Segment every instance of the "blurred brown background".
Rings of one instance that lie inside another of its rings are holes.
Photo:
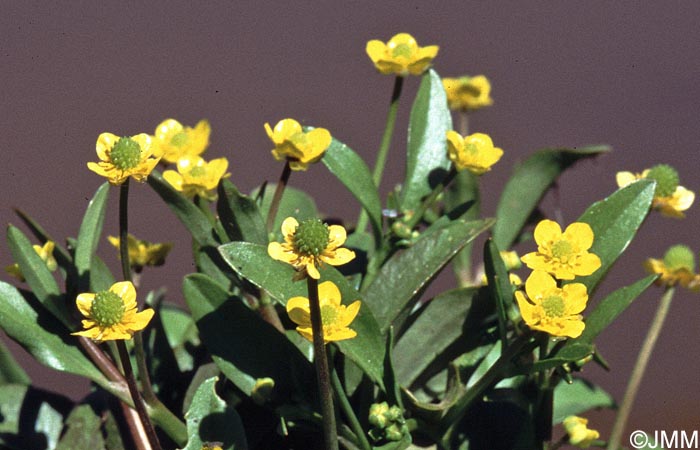
[[[504,159],[484,179],[484,214],[493,214],[501,187],[517,161],[543,147],[608,143],[615,151],[594,162],[584,163],[562,177],[559,198],[547,198],[548,213],[560,207],[566,224],[574,220],[590,203],[614,192],[616,170],[640,170],[663,161],[677,165],[684,186],[700,190],[700,129],[697,125],[700,100],[700,3],[692,1],[646,2],[465,2],[305,2],[110,2],[76,1],[60,3],[5,1],[0,16],[0,91],[2,102],[0,189],[0,222],[20,224],[10,208],[20,206],[58,238],[76,235],[88,200],[103,181],[86,169],[86,162],[95,160],[95,140],[103,130],[125,135],[152,131],[161,120],[171,116],[190,126],[207,117],[214,128],[208,158],[228,156],[232,181],[244,191],[278,177],[282,166],[273,160],[262,124],[288,117],[326,128],[372,163],[381,137],[393,79],[376,73],[364,51],[366,41],[375,38],[386,40],[399,31],[411,32],[421,45],[438,44],[441,49],[433,67],[443,76],[486,74],[492,81],[495,106],[473,116],[471,130],[487,132],[505,152]],[[679,291],[642,386],[628,430],[695,430],[700,422],[697,406],[700,396],[698,349],[700,315],[699,294]],[[180,277],[192,270],[188,239],[182,227],[147,186],[134,186],[130,206],[130,230],[144,239],[176,242],[166,267],[145,271],[143,288],[169,287],[169,300],[181,302]],[[612,366],[610,374],[590,365],[584,372],[620,399],[631,367],[661,292],[655,288],[647,292],[599,341],[600,349]],[[660,257],[669,245],[682,242],[699,251],[700,205],[696,205],[682,222],[653,215],[599,292],[599,296],[643,276],[642,261],[648,256]],[[316,194],[320,209],[330,215],[355,219],[359,206],[320,164],[304,175],[293,176],[290,184]],[[388,173],[381,189],[385,192],[401,179],[408,110],[419,79],[407,79]],[[82,380],[48,370],[29,360],[14,344],[11,349],[24,361],[36,384],[80,398],[88,388]],[[105,233],[117,234],[116,191],[112,191]],[[594,414],[592,425],[607,434],[612,413]],[[116,254],[104,239],[99,252],[116,267]],[[11,263],[6,246],[1,245],[0,265]]]

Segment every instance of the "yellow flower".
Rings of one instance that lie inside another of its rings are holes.
[[[53,252],[55,248],[55,243],[52,241],[46,241],[44,245],[33,245],[33,249],[46,264],[47,268],[51,271],[57,270],[57,262],[53,256]],[[25,278],[18,264],[14,263],[5,267],[6,272],[20,281],[25,281]]]
[[[96,145],[96,151],[100,162],[87,162],[88,168],[99,175],[107,178],[112,185],[120,185],[130,177],[143,183],[157,164],[160,157],[153,154],[153,140],[151,136],[143,133],[130,137],[119,137],[110,133],[101,133],[98,138]]]
[[[601,265],[600,257],[587,251],[593,245],[594,235],[589,224],[576,222],[569,225],[562,234],[560,226],[556,222],[549,220],[541,220],[534,230],[534,237],[538,247],[537,251],[526,254],[520,259],[532,270],[543,270],[562,280],[570,280],[578,276],[587,276],[596,271]]]
[[[523,319],[531,329],[543,331],[553,336],[575,338],[580,336],[585,327],[580,313],[585,309],[588,298],[586,286],[580,283],[569,283],[560,288],[552,276],[541,270],[534,270],[525,283],[526,296],[520,291],[516,291],[515,295]]]
[[[447,131],[448,157],[453,163],[458,171],[466,169],[476,175],[480,175],[490,170],[492,166],[500,159],[503,154],[503,150],[494,146],[492,140],[488,135],[481,133],[477,133],[464,137],[454,131]]]
[[[341,294],[337,286],[332,281],[327,281],[318,285],[319,301],[323,327],[324,343],[354,338],[358,334],[348,327],[357,315],[362,302],[358,300],[347,306],[341,304]],[[296,330],[306,339],[313,342],[313,335],[310,316],[309,299],[304,297],[293,297],[288,300],[286,307],[290,319],[297,324]]]
[[[155,132],[155,140],[158,147],[158,151],[164,160],[170,163],[176,163],[182,156],[199,156],[205,151],[209,144],[209,140],[211,129],[209,122],[204,119],[200,120],[194,127],[184,126],[175,119],[166,119],[157,126]]]
[[[202,447],[201,450],[222,450],[223,448],[223,443],[219,442],[205,442]]]
[[[691,207],[694,202],[695,197],[695,193],[682,186],[677,185],[670,195],[659,195],[655,193],[652,203],[652,208],[659,211],[663,216],[674,218],[685,218],[684,212]],[[618,187],[622,188],[640,179],[647,178],[651,169],[647,169],[640,173],[635,173],[627,171],[618,172],[616,175],[616,180]]]
[[[443,86],[446,92],[449,107],[451,110],[472,111],[486,107],[493,104],[493,100],[490,96],[491,86],[489,81],[484,75],[472,76],[474,77],[465,76],[458,78],[443,78]]]
[[[569,416],[564,419],[563,424],[569,438],[569,443],[580,448],[586,448],[590,447],[591,443],[599,438],[599,432],[587,427],[588,420],[577,416]]]
[[[667,250],[662,260],[652,258],[648,258],[643,265],[649,273],[661,275],[656,281],[656,285],[671,286],[678,284],[695,291],[696,280],[697,276],[694,272],[695,270],[695,257],[692,251],[686,245],[674,245]]]
[[[355,258],[355,253],[349,249],[341,248],[346,239],[346,231],[342,226],[336,225],[329,226],[317,219],[308,219],[299,224],[297,220],[292,217],[288,217],[283,222],[281,227],[285,243],[271,242],[268,246],[268,253],[273,259],[289,263],[297,270],[315,279],[321,278],[317,266],[324,262],[334,266],[345,264]]]
[[[164,264],[166,256],[172,248],[172,243],[153,243],[139,239],[128,233],[127,240],[128,255],[131,267],[137,272],[140,272],[143,267],[150,266],[159,266]],[[120,242],[119,237],[112,236],[108,236],[109,242],[119,250]]]
[[[307,132],[304,132],[301,125],[295,120],[289,118],[278,121],[273,130],[268,123],[264,125],[267,135],[273,142],[275,146],[272,153],[276,160],[281,161],[286,159],[289,163],[292,170],[299,171],[307,170],[308,164],[317,162],[323,155],[331,143],[332,139],[330,132],[326,129],[322,128],[315,128]]]
[[[226,173],[228,166],[228,160],[225,158],[219,158],[207,162],[201,157],[194,155],[187,155],[180,158],[177,162],[177,172],[173,170],[166,170],[163,174],[163,178],[174,188],[190,198],[198,196],[208,200],[216,200],[216,193],[211,191],[216,189],[221,179],[229,176],[231,174]]]
[[[366,52],[379,72],[383,74],[395,74],[399,76],[405,76],[409,74],[416,75],[422,74],[430,65],[438,53],[439,47],[434,45],[423,47],[419,47],[415,39],[410,34],[404,33],[399,33],[392,37],[386,44],[379,40],[370,40],[366,46]]]
[[[83,293],[78,295],[76,301],[78,309],[86,319],[82,320],[84,331],[72,333],[74,335],[84,336],[97,341],[118,340],[131,339],[135,332],[143,329],[147,326],[154,314],[153,309],[147,309],[137,313],[136,292],[132,283],[128,281],[114,283],[108,290],[95,293]]]

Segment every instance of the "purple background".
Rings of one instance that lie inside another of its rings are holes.
[[[421,45],[438,44],[441,49],[433,67],[443,76],[484,73],[492,80],[495,105],[471,118],[471,130],[489,133],[505,153],[503,160],[484,179],[484,213],[489,215],[514,164],[538,148],[605,143],[613,145],[614,153],[582,164],[562,177],[559,198],[547,197],[547,210],[552,216],[559,206],[565,223],[573,221],[589,204],[615,191],[614,174],[620,170],[638,171],[663,161],[677,165],[684,186],[700,190],[698,121],[700,56],[700,2],[662,2],[434,2],[309,2],[129,2],[127,6],[109,2],[77,1],[60,3],[5,1],[0,19],[0,43],[2,116],[0,186],[0,222],[20,224],[10,209],[19,205],[58,238],[75,236],[88,200],[103,181],[86,169],[86,162],[96,160],[94,149],[98,134],[107,131],[122,135],[151,132],[160,121],[171,116],[190,126],[207,117],[213,129],[208,158],[228,156],[232,181],[244,191],[278,177],[282,166],[271,157],[262,124],[290,116],[306,124],[325,127],[372,163],[381,137],[393,78],[377,74],[363,50],[368,39],[388,40],[395,32],[411,32]],[[700,318],[697,294],[679,290],[643,383],[628,430],[694,430],[700,422],[697,406],[700,396],[697,350]],[[177,242],[166,267],[145,271],[143,288],[169,287],[169,299],[181,303],[180,278],[192,270],[188,239],[181,225],[146,185],[131,189],[131,230],[144,239]],[[614,369],[609,374],[590,364],[583,372],[621,399],[628,374],[662,291],[654,287],[599,339],[599,347]],[[699,250],[698,227],[700,214],[696,205],[682,222],[653,215],[599,291],[599,296],[643,276],[642,261],[649,256],[661,257],[668,246],[681,242]],[[293,174],[291,185],[313,193],[322,212],[354,220],[359,206],[320,164],[303,175]],[[407,78],[383,193],[402,179],[406,119],[419,79]],[[12,344],[13,351],[24,361],[36,384],[65,392],[77,399],[86,392],[87,382],[42,368]],[[105,233],[117,234],[116,191],[112,189]],[[592,424],[606,436],[613,414],[592,414]],[[117,268],[115,252],[104,239],[99,252]],[[11,263],[5,244],[0,249],[0,265]]]

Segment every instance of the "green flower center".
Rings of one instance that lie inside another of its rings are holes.
[[[303,220],[296,228],[293,239],[293,244],[296,251],[301,254],[309,256],[318,256],[327,248],[329,241],[329,227],[318,218]]]
[[[471,143],[467,143],[464,147],[465,152],[469,155],[476,156],[478,153],[478,146],[475,144]]]
[[[110,151],[110,160],[115,167],[120,170],[128,170],[137,167],[141,158],[141,146],[135,141],[128,137],[121,137]]]
[[[541,305],[544,310],[547,317],[562,317],[565,312],[565,306],[564,299],[559,296],[553,295],[548,297],[547,297],[542,301]]]
[[[571,255],[573,251],[573,247],[572,247],[571,243],[565,240],[559,240],[553,244],[551,248],[552,254],[555,258],[561,259],[565,259]]]
[[[336,308],[331,305],[321,305],[321,311],[322,323],[324,327],[331,326],[337,323],[338,317],[338,312]]]
[[[664,263],[668,269],[673,271],[683,269],[693,272],[695,271],[695,257],[692,251],[686,245],[674,245],[668,249],[664,256]]]
[[[206,168],[202,166],[195,166],[190,170],[189,174],[191,177],[196,178],[202,177],[206,175]]]
[[[412,51],[411,52],[411,47],[407,44],[399,44],[394,47],[392,51],[392,55],[394,58],[403,57],[407,59],[410,59]]]
[[[647,174],[646,178],[655,180],[657,183],[654,196],[658,197],[669,197],[674,193],[679,184],[679,176],[676,170],[669,165],[664,164],[660,164],[651,168]]]
[[[188,141],[188,135],[185,131],[181,131],[177,133],[172,137],[170,142],[172,146],[180,147],[184,146]]]
[[[124,316],[125,306],[121,297],[112,291],[104,291],[96,293],[91,308],[91,318],[101,327],[110,327],[120,322]]]

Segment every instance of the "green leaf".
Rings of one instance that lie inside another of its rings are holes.
[[[288,217],[294,217],[299,221],[310,218],[317,218],[319,215],[314,199],[304,192],[286,185],[273,226],[273,231],[277,240],[281,239],[281,225],[284,219]],[[267,217],[276,186],[273,184],[267,184],[260,207],[260,211],[263,217]],[[251,195],[255,196],[259,193],[256,189]]]
[[[36,238],[39,239],[42,244],[49,240],[54,242],[55,244],[54,256],[57,261],[58,266],[70,273],[75,271],[75,267],[73,265],[73,258],[66,249],[61,246],[48,232],[46,232],[42,226],[27,214],[16,208],[15,211],[20,218]]]
[[[507,313],[513,302],[513,289],[510,282],[508,273],[502,258],[498,247],[492,239],[488,239],[485,244],[484,251],[484,262],[486,275],[488,282],[488,289],[496,304],[500,338],[504,349],[508,344],[506,335],[508,318]]]
[[[220,252],[229,264],[238,274],[266,292],[284,306],[288,299],[295,296],[308,297],[306,283],[293,281],[295,271],[290,265],[270,259],[266,247],[244,242],[233,242],[219,247]],[[341,351],[350,358],[374,381],[383,387],[384,341],[371,308],[364,301],[358,314],[350,327],[358,333],[354,339],[336,342]],[[325,264],[320,270],[322,281],[332,281],[339,287],[344,304],[349,304],[362,297],[337,270]]]
[[[194,240],[202,246],[213,246],[217,245],[213,226],[206,214],[201,210],[189,199],[173,188],[162,176],[159,172],[154,170],[147,179],[148,183],[175,214],[191,234]]]
[[[175,356],[178,367],[181,372],[187,372],[194,369],[194,357],[187,349],[188,346],[196,347],[199,343],[199,338],[196,326],[191,316],[186,312],[177,306],[169,304],[162,304],[158,311],[165,335],[167,341]]]
[[[17,228],[11,225],[7,229],[8,246],[23,275],[34,294],[41,304],[65,325],[70,328],[74,325],[65,303],[66,300],[47,265],[36,252],[28,238]]]
[[[334,138],[321,160],[329,170],[355,197],[362,205],[367,212],[374,232],[375,242],[380,242],[382,234],[382,220],[381,203],[377,188],[372,180],[372,175],[364,160],[345,144]]]
[[[526,224],[527,220],[533,212],[546,192],[562,172],[581,160],[593,157],[611,150],[609,146],[599,145],[572,149],[546,149],[536,152],[517,167],[505,187],[500,198],[496,214],[497,221],[493,231],[493,238],[499,249],[509,249]]]
[[[5,384],[22,384],[27,385],[31,383],[31,380],[19,363],[15,359],[10,351],[1,338],[0,340],[0,385]]]
[[[405,211],[412,211],[417,208],[423,197],[427,196],[446,174],[450,164],[447,154],[446,132],[452,129],[452,119],[447,104],[446,96],[440,76],[432,68],[424,74],[416,97],[411,110],[409,128],[406,174],[401,193],[401,208]]]
[[[623,312],[630,306],[632,302],[654,282],[657,277],[656,275],[651,275],[630,285],[618,289],[600,301],[593,311],[589,314],[585,320],[586,325],[582,334],[576,339],[568,341],[566,345],[571,345],[578,343],[592,344],[595,338],[606,328]]]
[[[74,263],[79,277],[78,289],[81,293],[90,290],[89,276],[93,258],[99,243],[103,227],[110,185],[106,181],[98,189],[88,205],[79,230],[75,251]]]
[[[563,365],[581,360],[593,354],[595,350],[593,346],[587,343],[582,343],[572,340],[570,345],[569,342],[563,347],[552,357],[538,361],[529,366],[526,366],[524,372],[531,373],[552,369]]]
[[[595,408],[615,408],[615,401],[609,394],[599,387],[581,378],[574,378],[573,383],[569,384],[563,381],[558,384],[554,391],[554,407],[552,420],[553,424],[561,423],[567,416],[574,415],[579,415]]]
[[[102,421],[94,412],[90,405],[85,404],[77,406],[71,413],[66,421],[66,430],[55,450],[68,450],[83,449],[98,450],[105,449],[105,444],[101,430]]]
[[[649,211],[655,188],[655,182],[648,180],[641,180],[617,191],[605,199],[595,203],[588,208],[578,220],[589,224],[595,236],[593,245],[589,251],[599,256],[602,264],[591,276],[577,278],[576,282],[580,282],[587,286],[590,295],[613,264],[627,247],[643,222]]]
[[[492,219],[471,222],[455,221],[448,226],[433,232],[426,232],[407,250],[395,254],[387,261],[365,293],[365,302],[372,309],[383,335],[401,313],[412,308],[426,287],[458,251],[493,224]]]
[[[205,442],[221,442],[223,450],[243,450],[248,448],[242,421],[235,408],[229,406],[215,393],[215,385],[219,378],[213,377],[203,382],[195,393],[191,406],[186,414],[188,442],[184,450],[201,450]]]
[[[104,387],[108,388],[110,384],[102,374],[80,350],[76,345],[78,339],[68,335],[68,330],[54,319],[49,313],[40,309],[36,311],[14,287],[4,282],[0,282],[0,327],[12,338],[21,345],[41,363],[56,370],[67,372],[86,377]]]
[[[275,381],[275,395],[282,401],[300,390],[312,397],[314,376],[312,366],[300,352],[278,331],[245,306],[240,298],[232,297],[213,281],[203,274],[192,274],[185,277],[183,284],[185,299],[195,320],[202,340],[220,369],[243,392],[250,396],[257,379],[269,377]]]
[[[228,180],[223,180],[218,187],[218,195],[217,210],[222,224],[228,236],[231,241],[245,241],[260,244],[267,244],[268,238],[265,228],[265,223],[256,203],[252,198],[240,193],[236,187]]]

